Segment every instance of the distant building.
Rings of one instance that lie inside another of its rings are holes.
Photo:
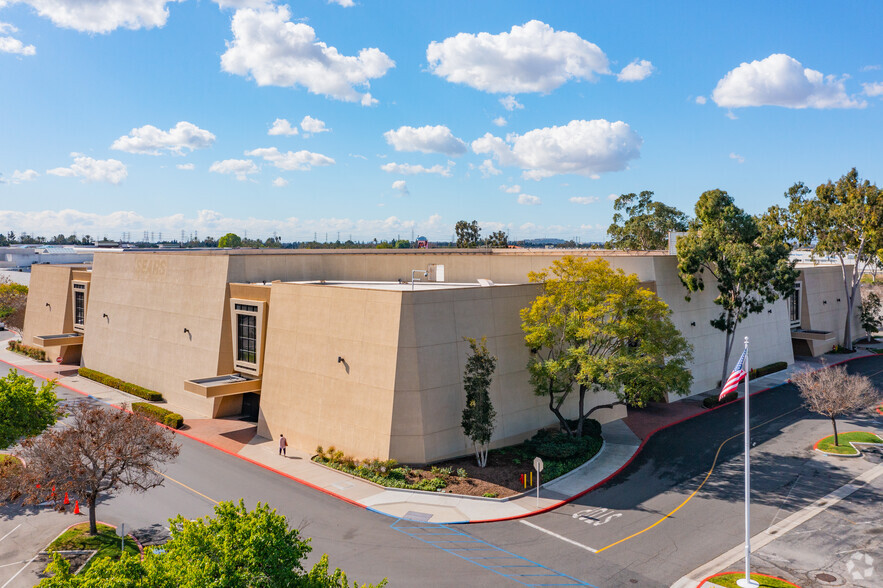
[[[92,267],[35,264],[32,274],[23,341],[44,347],[50,359],[82,365],[162,393],[170,403],[211,418],[244,414],[257,420],[259,435],[275,438],[283,431],[293,446],[306,450],[332,445],[356,457],[395,458],[403,462],[424,463],[468,453],[471,448],[459,425],[464,401],[462,374],[468,350],[464,337],[487,337],[489,350],[499,359],[490,394],[498,415],[493,446],[510,444],[556,422],[544,398],[535,396],[526,369],[530,351],[524,345],[519,313],[541,290],[526,277],[568,254],[605,259],[613,266],[634,274],[672,308],[672,320],[694,347],[693,394],[719,386],[725,337],[708,323],[719,312],[713,283],[686,303],[685,290],[677,276],[677,258],[662,251],[629,253],[597,250],[493,249],[363,250],[237,250],[96,252]],[[803,264],[796,296],[776,302],[739,325],[737,337],[751,336],[751,365],[756,368],[778,361],[793,363],[795,353],[817,355],[831,349],[845,319],[840,267]],[[602,422],[623,418],[627,409],[618,406],[593,413]],[[610,403],[614,395],[604,392],[590,397],[590,406]]]

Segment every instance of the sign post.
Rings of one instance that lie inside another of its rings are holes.
[[[537,484],[536,488],[537,492],[537,507],[539,507],[540,484],[541,486],[540,475],[544,466],[543,461],[540,457],[536,457],[533,462],[533,466],[537,472]]]
[[[119,527],[118,526],[116,530],[116,534],[121,537],[121,555],[124,551],[124,542],[126,533],[125,532],[125,523],[121,523]]]

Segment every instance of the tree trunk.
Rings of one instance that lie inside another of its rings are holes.
[[[734,337],[735,329],[732,333],[728,332],[726,333],[725,344],[725,354],[721,380],[721,387],[726,382],[728,375],[728,368],[729,358],[731,354],[733,345],[735,340],[735,335]]]
[[[839,442],[838,438],[837,427],[835,417],[831,417],[832,422],[834,431],[834,436],[835,446],[839,446]]]
[[[852,328],[853,312],[857,295],[857,291],[860,286],[860,282],[854,282],[850,292],[850,287],[846,287],[847,310],[847,314],[844,327],[844,335],[843,346],[849,350],[853,350],[853,343],[851,335]],[[855,267],[853,271],[858,271]]]
[[[96,508],[97,497],[94,493],[87,496],[87,506],[89,510],[89,531],[90,535],[97,535]]]
[[[549,408],[552,413],[558,418],[561,428],[569,434],[573,434],[571,430],[567,424],[565,419],[561,414],[559,409],[555,406],[554,399],[555,401],[554,395],[552,391],[552,384],[550,381],[549,388]]]
[[[579,416],[577,426],[576,437],[582,437],[583,426],[585,418],[584,413],[584,404],[585,398],[586,388],[583,384],[579,384],[579,401],[578,414]]]

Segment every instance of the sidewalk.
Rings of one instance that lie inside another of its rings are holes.
[[[628,464],[653,432],[702,412],[701,399],[718,391],[710,392],[670,404],[653,402],[645,409],[631,410],[628,418],[601,426],[605,444],[593,459],[568,474],[541,486],[538,499],[535,491],[507,499],[497,499],[408,490],[384,488],[362,479],[316,464],[308,453],[289,450],[287,457],[279,456],[277,440],[257,437],[255,424],[230,419],[208,419],[170,404],[163,405],[183,415],[187,429],[176,432],[251,462],[349,503],[392,517],[435,523],[476,523],[523,517],[554,509],[600,485]],[[43,363],[8,351],[4,344],[0,350],[0,361],[43,378],[56,378],[63,387],[114,405],[144,400],[78,376],[74,367]],[[757,379],[750,383],[752,393],[785,383],[792,373],[805,367],[821,365],[818,360],[796,362],[786,370]],[[837,357],[847,360],[872,354],[866,351]]]

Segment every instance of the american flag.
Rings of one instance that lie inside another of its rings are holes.
[[[733,371],[725,383],[719,397],[719,401],[723,399],[725,395],[736,390],[740,382],[746,377],[747,373],[744,368],[744,364],[747,356],[747,347],[746,347],[739,359]]]

